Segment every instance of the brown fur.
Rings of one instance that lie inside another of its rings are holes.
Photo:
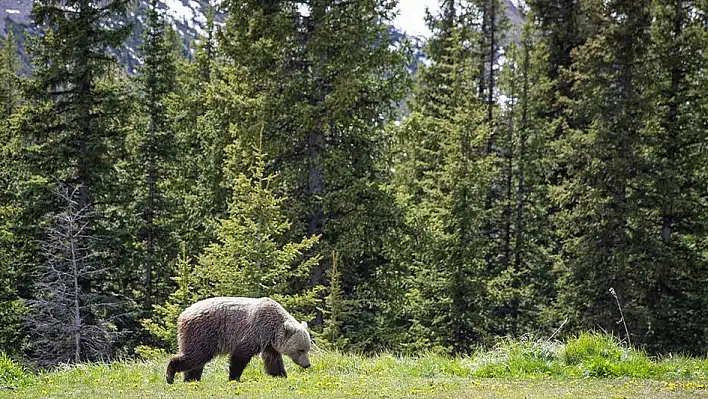
[[[286,372],[281,355],[287,355],[297,364],[305,368],[310,366],[308,354],[311,343],[305,324],[298,323],[278,302],[268,298],[215,297],[197,302],[188,308],[179,316],[177,328],[178,332],[179,354],[171,358],[166,371],[167,382],[171,384],[177,372],[184,372],[185,381],[199,381],[205,364],[220,354],[230,354],[229,380],[239,380],[243,370],[254,355],[261,353],[266,373],[273,376],[286,377]]]

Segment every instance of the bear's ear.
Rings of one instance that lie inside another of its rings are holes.
[[[301,321],[300,323],[305,330],[307,330],[308,326],[307,322],[305,321]]]
[[[294,323],[290,322],[286,322],[284,327],[285,329],[286,336],[288,337],[294,334],[298,329]]]

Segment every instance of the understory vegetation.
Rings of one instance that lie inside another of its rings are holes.
[[[175,353],[177,315],[196,300],[216,296],[271,297],[308,324],[322,349],[367,355],[398,353],[364,358],[324,351],[319,367],[381,367],[380,377],[457,378],[552,376],[556,378],[613,377],[664,379],[704,378],[704,361],[671,358],[670,353],[704,358],[708,342],[708,0],[440,0],[425,20],[431,33],[414,59],[413,42],[391,29],[397,10],[412,2],[391,0],[224,0],[181,3],[212,5],[194,43],[184,43],[160,10],[167,1],[95,0],[35,0],[26,39],[11,31],[0,42],[0,346],[5,384],[39,392],[68,377],[102,393],[125,372],[132,384],[163,390],[160,362],[121,363],[153,348]],[[130,34],[142,37],[135,71],[117,61]],[[622,342],[580,333],[597,329],[621,338]],[[372,371],[355,369],[342,377],[348,384]],[[128,22],[141,14],[146,29],[136,33]],[[568,343],[521,340],[531,333]],[[328,384],[316,371],[293,376]],[[22,73],[18,45],[32,66]],[[87,364],[36,375],[66,363]],[[284,390],[291,382],[267,382]]]
[[[260,359],[254,358],[239,383],[227,381],[227,362],[222,357],[207,365],[202,383],[177,383],[169,387],[164,380],[164,372],[167,356],[159,351],[144,353],[143,358],[109,363],[69,365],[34,374],[5,359],[0,361],[0,397],[16,395],[23,397],[164,397],[178,395],[182,397],[219,397],[237,394],[241,397],[323,397],[524,397],[566,397],[611,397],[699,397],[708,393],[708,360],[676,356],[650,359],[646,354],[628,348],[615,338],[602,334],[583,334],[565,343],[543,340],[502,340],[493,348],[486,350],[481,349],[468,356],[451,357],[428,352],[412,356],[397,356],[387,353],[365,356],[326,350],[314,351],[311,369],[302,370],[287,360],[288,379],[271,378],[262,373]]]

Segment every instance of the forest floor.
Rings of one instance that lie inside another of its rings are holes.
[[[145,360],[127,360],[108,364],[98,363],[72,365],[37,374],[9,368],[12,363],[0,361],[0,398],[231,398],[235,396],[243,398],[485,398],[708,398],[708,359],[678,357],[650,358],[639,352],[627,349],[622,350],[611,341],[590,337],[590,342],[559,344],[539,342],[509,342],[471,356],[453,358],[431,354],[423,354],[414,357],[385,354],[374,356],[362,356],[317,350],[311,357],[312,367],[304,371],[287,359],[288,379],[267,377],[262,371],[259,359],[254,358],[239,382],[228,382],[227,361],[223,356],[208,364],[200,383],[183,383],[179,374],[173,386],[165,383],[164,372],[168,356],[157,353]]]

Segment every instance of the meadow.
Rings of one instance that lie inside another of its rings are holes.
[[[50,371],[32,372],[0,354],[0,398],[224,398],[237,396],[241,398],[550,398],[708,398],[708,358],[690,358],[678,356],[650,357],[639,351],[627,348],[614,338],[599,334],[583,334],[564,343],[540,340],[502,340],[495,347],[462,357],[452,357],[431,353],[414,356],[398,356],[387,353],[365,356],[318,349],[312,355],[312,368],[303,371],[287,359],[288,379],[278,379],[265,376],[256,357],[243,374],[242,382],[227,382],[227,360],[221,357],[207,365],[202,381],[198,383],[183,383],[180,376],[173,386],[165,383],[164,370],[168,356],[158,351],[142,351],[143,358],[103,363],[91,363],[63,366]]]

